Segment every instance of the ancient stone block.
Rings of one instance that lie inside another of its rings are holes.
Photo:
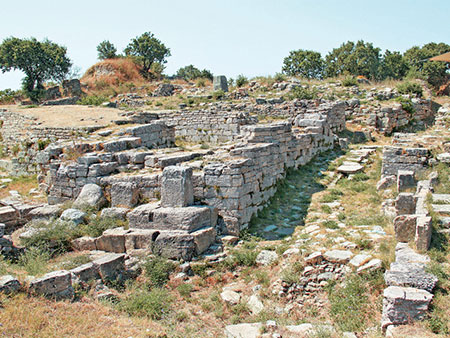
[[[118,182],[112,184],[111,189],[111,203],[112,207],[122,207],[131,208],[138,204],[140,195],[140,192],[138,187],[135,183],[131,182]]]
[[[7,294],[15,292],[19,290],[21,286],[19,281],[14,277],[10,275],[5,275],[0,277],[0,292],[6,293]]]
[[[189,260],[193,257],[195,250],[195,244],[194,239],[192,235],[186,232],[180,231],[162,231],[158,237],[156,238],[153,251],[155,254],[159,254],[170,259],[178,259]]]
[[[334,263],[338,263],[343,264],[341,263],[346,263],[352,258],[353,254],[351,251],[341,250],[331,250],[326,252],[325,252],[323,257],[328,261]]]
[[[125,237],[131,230],[125,230],[121,227],[119,228],[109,229],[103,232],[103,233],[100,237],[96,238],[95,242],[97,250],[100,250],[108,252],[122,253],[126,252],[125,247]]]
[[[147,249],[151,250],[154,242],[159,235],[159,231],[150,229],[131,229],[133,230],[125,235],[125,244],[126,252],[129,252],[130,250],[143,249]]]
[[[126,216],[129,211],[129,209],[125,208],[116,207],[112,207],[110,208],[106,208],[102,209],[100,217],[105,218],[110,218],[114,219],[125,220],[126,218]]]
[[[104,197],[103,192],[101,187],[95,184],[87,184],[83,186],[83,187],[80,193],[73,204],[73,207],[77,208],[88,207],[93,207],[99,210],[103,206],[106,201]]]
[[[96,250],[96,247],[95,238],[87,236],[83,236],[83,237],[78,238],[71,241],[71,245],[74,250],[79,251],[91,251]]]
[[[397,215],[407,215],[414,214],[416,210],[416,199],[413,193],[400,193],[397,197],[395,201],[395,206]]]
[[[125,254],[110,253],[103,256],[97,259],[92,262],[94,265],[98,266],[100,276],[102,280],[115,280],[120,277],[124,273],[125,269]]]
[[[151,228],[151,224],[153,221],[153,214],[156,209],[159,208],[159,203],[151,203],[147,204],[144,204],[137,207],[128,213],[127,216],[129,223],[130,228],[138,228],[140,229]]]
[[[195,247],[195,251],[196,255],[198,255],[202,253],[208,249],[215,241],[216,234],[216,230],[212,227],[208,227],[208,228],[201,229],[191,233],[194,239]]]
[[[192,168],[173,166],[168,166],[163,171],[161,185],[161,207],[185,207],[192,204],[194,200],[193,199]]]
[[[61,214],[60,218],[61,220],[74,223],[76,225],[83,223],[87,215],[83,212],[77,209],[75,209],[69,208],[71,209],[67,209]]]
[[[168,230],[182,230],[191,232],[204,227],[208,227],[212,225],[211,208],[203,206],[191,206],[193,207],[175,208],[161,208],[153,210],[153,223],[149,224],[149,228]]]
[[[398,192],[400,192],[404,191],[409,188],[415,188],[417,183],[416,182],[414,175],[414,171],[408,170],[399,170],[397,176],[397,188]]]
[[[71,276],[71,272],[64,270],[54,271],[47,274],[42,277],[35,279],[30,282],[29,289],[30,294],[42,295],[46,297],[58,299],[68,298],[71,299],[74,295],[74,291],[72,287]]]
[[[89,282],[87,281],[95,280],[100,278],[99,269],[98,265],[95,264],[91,262],[82,265],[70,270],[71,273],[75,275],[78,279],[84,282]]]
[[[416,216],[410,215],[403,215],[397,216],[394,220],[394,228],[397,241],[402,242],[407,242],[411,241],[415,239],[416,229]]]
[[[390,286],[384,290],[383,308],[382,315],[382,327],[385,328],[390,325],[398,325],[410,323],[411,321],[423,319],[428,309],[428,307],[434,295],[424,290],[407,287]]]
[[[228,92],[228,85],[226,76],[222,75],[218,76],[214,76],[213,79],[213,90],[216,91],[221,90],[225,92]]]
[[[431,241],[432,229],[432,218],[428,216],[418,216],[416,220],[416,230],[415,239],[416,249],[420,251],[424,251],[428,250]]]

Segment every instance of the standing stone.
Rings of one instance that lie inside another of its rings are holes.
[[[407,287],[390,286],[384,290],[383,308],[382,317],[382,328],[385,329],[390,325],[397,325],[409,323],[410,321],[423,319],[428,309],[428,307],[434,295],[424,290]]]
[[[139,201],[140,193],[138,187],[135,183],[131,182],[118,182],[111,185],[111,203],[112,207],[119,207],[132,208],[137,205]]]
[[[105,200],[102,189],[101,187],[95,184],[87,184],[83,186],[83,187],[80,193],[75,201],[73,205],[74,208],[91,207],[98,209],[102,207],[105,202]]]
[[[432,229],[432,218],[428,216],[418,216],[416,223],[416,230],[415,239],[416,249],[420,251],[424,251],[428,250],[431,241]]]
[[[406,170],[400,170],[398,171],[397,182],[397,186],[398,192],[401,192],[409,188],[414,188],[416,185],[416,181],[414,177],[414,171]]]
[[[406,215],[415,214],[416,210],[416,199],[412,193],[400,193],[397,197],[396,201],[395,202],[395,206],[397,215]]]
[[[213,90],[216,91],[221,90],[225,92],[228,92],[228,87],[227,80],[226,76],[222,75],[218,76],[214,76],[213,79]]]
[[[402,242],[408,242],[415,239],[416,229],[416,216],[408,215],[397,216],[394,220],[394,224],[395,234],[397,241]]]
[[[192,168],[176,166],[169,166],[163,170],[161,186],[161,207],[185,207],[193,204],[194,200],[192,177],[193,172]]]

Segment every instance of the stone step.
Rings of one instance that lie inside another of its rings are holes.
[[[450,194],[432,194],[432,198],[433,202],[440,203],[450,204]]]
[[[450,216],[450,204],[432,204],[432,207],[433,211],[441,215]]]

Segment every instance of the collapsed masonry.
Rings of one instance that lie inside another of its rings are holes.
[[[110,202],[112,208],[123,208],[123,214],[129,221],[131,230],[111,230],[95,241],[94,249],[117,252],[122,252],[151,246],[163,250],[171,247],[169,256],[187,258],[204,251],[214,240],[217,235],[236,235],[249,224],[251,217],[264,208],[269,199],[275,194],[278,180],[283,179],[288,168],[297,168],[309,162],[316,154],[332,148],[339,139],[332,133],[343,130],[345,123],[345,104],[340,103],[334,104],[325,103],[308,112],[303,110],[290,122],[239,126],[239,132],[232,132],[233,142],[215,151],[201,149],[189,152],[173,147],[175,140],[175,129],[158,120],[146,124],[120,129],[107,135],[101,131],[100,137],[74,142],[59,142],[51,144],[34,156],[39,172],[40,188],[48,193],[48,203],[53,205],[76,199],[84,187],[93,184],[100,186]],[[186,187],[177,191],[177,200],[188,201],[181,204],[170,204],[167,199],[172,188],[168,188],[177,174],[180,181],[173,186]],[[108,236],[112,238],[120,238],[118,246],[105,244]],[[233,126],[235,121],[230,118],[229,123]]]
[[[378,189],[384,189],[395,183],[399,193],[395,201],[391,200],[384,203],[385,211],[394,217],[395,238],[398,242],[395,253],[395,261],[385,273],[384,278],[388,287],[384,290],[383,308],[381,324],[383,331],[388,331],[397,325],[407,324],[412,321],[423,319],[433,298],[432,292],[438,281],[437,277],[427,272],[426,267],[430,260],[428,256],[418,253],[407,244],[413,242],[416,250],[424,252],[428,250],[430,245],[432,232],[432,220],[427,209],[426,202],[427,195],[432,192],[436,177],[433,173],[429,179],[416,182],[415,175],[428,167],[429,149],[416,148],[385,147],[383,153],[382,178],[378,185]],[[415,193],[407,192],[415,188]]]

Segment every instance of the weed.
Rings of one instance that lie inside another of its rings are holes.
[[[70,270],[74,268],[90,262],[91,261],[89,257],[89,255],[85,254],[86,255],[81,255],[73,257],[66,261],[61,264],[61,269],[68,270]]]
[[[103,234],[103,232],[109,229],[116,228],[122,226],[126,228],[127,227],[127,223],[118,219],[114,218],[106,217],[94,217],[96,218],[91,218],[87,224],[79,225],[79,231],[84,235],[92,237],[97,237]]]
[[[294,100],[292,99],[309,100],[316,99],[318,96],[317,91],[313,89],[306,88],[300,86],[296,87],[295,87],[289,92],[288,97],[289,99]]]
[[[193,289],[193,285],[188,283],[182,283],[184,284],[180,284],[177,288],[178,291],[183,298],[188,298],[190,295]]]
[[[147,259],[143,265],[145,272],[145,276],[149,277],[150,281],[153,286],[160,287],[164,286],[169,279],[170,273],[174,271],[175,267],[174,263],[160,256],[155,256],[157,257]]]
[[[89,105],[98,106],[105,102],[109,101],[107,97],[94,95],[90,95],[92,96],[87,96],[80,99],[77,103],[77,104],[84,105]]]
[[[327,214],[331,214],[332,212],[332,210],[330,206],[328,205],[321,205],[321,207],[320,207],[322,211],[323,212]]]
[[[327,228],[330,229],[338,229],[339,227],[336,221],[331,220],[327,220],[323,222],[322,221],[322,225]]]
[[[342,80],[342,84],[345,88],[346,87],[358,86],[358,82],[357,79],[351,76],[347,76]]]
[[[119,302],[118,306],[120,310],[125,312],[130,315],[134,315],[146,317],[157,320],[161,319],[166,314],[170,311],[172,298],[166,289],[154,288],[151,291],[141,290],[133,292],[124,299]]]
[[[47,269],[47,264],[50,257],[47,251],[44,251],[36,247],[31,248],[26,250],[19,258],[18,264],[23,267],[28,274],[35,276],[41,275],[45,273]]]
[[[256,263],[256,258],[258,254],[258,251],[251,249],[241,248],[243,249],[236,249],[232,252],[234,263],[240,266],[254,266]]]
[[[235,81],[237,87],[241,87],[247,84],[248,82],[247,76],[246,78],[245,76],[241,74],[242,75],[238,75]]]
[[[408,82],[402,82],[404,83],[400,83],[397,87],[398,92],[401,94],[413,94],[418,96],[421,97],[423,93],[423,90],[420,84],[416,83]]]

